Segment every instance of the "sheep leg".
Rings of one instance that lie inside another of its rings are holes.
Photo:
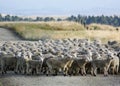
[[[3,61],[1,61],[1,68],[2,74],[5,74],[5,65]]]
[[[84,66],[83,68],[83,72],[86,77],[86,71]]]
[[[68,68],[66,66],[64,69],[64,76],[66,76],[68,72]]]
[[[114,75],[114,67],[110,68],[112,69],[112,75]]]
[[[39,74],[39,67],[36,67],[36,74]]]
[[[97,68],[94,68],[94,76],[98,75],[97,74]]]
[[[105,66],[104,69],[104,76],[108,76],[107,68]]]
[[[26,64],[26,73],[29,74],[30,72],[30,66],[28,62]]]
[[[92,72],[94,71],[92,67],[91,70],[91,75],[95,74]]]
[[[84,73],[83,68],[81,68],[81,74],[83,77]]]
[[[74,71],[74,75],[77,74],[79,74],[80,70],[80,68],[76,68],[76,71]]]
[[[17,64],[15,70],[16,75],[18,72],[19,65],[17,60]]]
[[[116,69],[115,72],[116,70],[116,74],[118,74],[119,68],[118,64],[115,69]]]

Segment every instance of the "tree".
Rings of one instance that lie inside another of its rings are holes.
[[[27,18],[22,19],[25,21],[29,21],[29,19]]]
[[[45,22],[50,21],[54,21],[56,20],[52,17],[45,17],[44,20]]]
[[[4,20],[2,19],[2,15],[0,13],[0,21]]]
[[[5,17],[5,21],[11,21],[12,19],[10,15],[6,15]]]
[[[36,21],[43,21],[43,18],[41,17],[36,17]]]
[[[78,15],[76,18],[73,14],[72,16],[67,18],[66,20],[71,21],[72,21],[79,22],[85,26],[85,24],[98,23],[102,24],[106,24],[116,26],[120,26],[120,17],[116,16],[112,17],[114,16],[103,16],[105,15],[97,16],[84,16]],[[75,20],[76,20],[77,21],[75,21]]]
[[[60,18],[58,18],[57,21],[62,21],[62,19]]]
[[[77,17],[78,22],[80,23],[82,18],[83,17],[79,14]]]
[[[56,20],[52,17],[50,17],[50,21],[54,21]]]

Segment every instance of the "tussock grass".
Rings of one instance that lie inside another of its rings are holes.
[[[97,24],[93,23],[94,24],[90,24],[89,27],[88,25],[89,29],[96,30],[111,30],[111,31],[116,29],[114,26],[101,24]]]
[[[51,30],[83,30],[84,28],[84,26],[80,24],[75,22],[62,21],[60,22],[2,22],[1,21],[0,26],[13,27],[17,28],[16,29],[20,27],[22,28],[23,27],[26,29],[30,29],[28,28],[32,29],[32,28],[36,29]]]
[[[69,22],[66,21],[62,22],[6,22],[0,23],[0,26],[11,29],[21,36],[22,38],[31,40],[43,38],[51,38],[51,35],[55,32],[62,31],[66,31],[64,32],[69,31],[83,30],[84,29],[83,25],[73,22]]]
[[[101,42],[107,42],[109,40],[115,40],[120,42],[120,31],[117,31],[113,30],[115,31],[103,30],[93,30],[89,31],[86,31],[86,36],[85,34],[86,38],[92,39],[90,40],[99,39],[103,41]]]
[[[72,31],[79,30],[84,30],[84,26],[78,23],[74,22],[63,21],[61,22],[48,22],[46,23],[54,28],[54,30],[74,30]]]
[[[93,28],[98,28],[94,30],[85,30],[84,26],[80,24],[73,22],[61,21],[63,22],[9,22],[11,23],[7,22],[0,23],[0,26],[11,29],[17,33],[22,37],[25,39],[31,40],[35,40],[49,38],[56,39],[73,38],[87,38],[91,40],[98,39],[102,40],[103,42],[107,42],[109,40],[115,40],[120,42],[120,31],[115,31],[116,27],[111,26],[107,25],[96,24],[92,24],[88,25],[88,27]]]

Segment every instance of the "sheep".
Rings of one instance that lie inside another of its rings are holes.
[[[13,55],[9,54],[2,54],[0,57],[1,61],[0,59],[1,63],[1,68],[2,74],[8,73],[6,72],[9,70],[14,70],[15,72],[15,68],[17,61],[17,57],[16,59]]]
[[[73,59],[70,59],[65,65],[63,69],[64,75],[64,76],[68,75],[69,71],[69,70],[71,67],[74,61]]]
[[[38,52],[35,53],[31,56],[32,60],[41,60],[42,54]]]
[[[26,73],[26,59],[25,61],[23,54],[22,56],[23,52],[21,51],[16,51],[15,55],[17,59],[17,63],[16,66],[15,71],[16,75],[18,73]]]
[[[119,65],[120,63],[120,49],[117,53],[117,57],[119,58]],[[120,65],[119,67],[119,73],[120,71]]]
[[[24,74],[27,73],[28,70],[27,61],[32,60],[32,58],[31,53],[26,52],[28,53],[25,52],[27,51],[20,51],[16,52],[17,56],[16,54],[17,59],[17,63],[16,67],[15,71],[16,69],[15,73],[19,73],[19,72]],[[29,56],[29,54],[30,54],[30,55]]]
[[[27,65],[28,71],[27,69],[27,74],[39,74],[41,70],[42,62],[41,60],[29,60],[27,61]]]
[[[33,75],[33,73],[38,74],[40,73],[42,68],[43,58],[41,53],[37,53],[31,57],[33,58],[31,59],[26,62],[27,66],[27,74],[31,73],[30,74],[32,73]]]
[[[117,55],[120,59],[120,50],[117,54]]]
[[[108,44],[111,45],[117,44],[117,41],[108,41]]]
[[[89,62],[88,59],[83,58],[85,59],[75,58],[74,57],[73,62],[70,68],[69,69],[70,76],[71,74],[75,75],[78,75],[79,73],[80,71],[81,73],[81,75],[86,75],[86,72],[85,67],[88,62]]]
[[[97,51],[92,54],[92,59],[96,60],[94,59],[100,59],[101,57],[101,56]]]
[[[44,58],[43,61],[41,71],[43,74],[46,74],[48,69],[48,67],[46,63],[47,60],[53,57],[48,57],[50,58]]]
[[[60,71],[64,72],[63,71],[64,67],[69,60],[70,62],[70,58],[51,58],[47,60],[46,63],[48,67],[48,69],[47,76],[49,71],[51,73],[49,74],[58,75],[56,74]],[[65,73],[63,73],[63,74],[64,74]]]
[[[85,72],[91,70],[92,66],[92,61],[101,60],[105,60],[107,55],[112,51],[119,52],[119,44],[117,42],[111,41],[107,44],[101,44],[101,41],[97,40],[92,41],[94,42],[90,42],[90,40],[86,39],[79,39],[73,38],[75,39],[71,39],[67,38],[69,39],[62,39],[56,40],[48,39],[36,41],[32,42],[33,41],[27,41],[9,42],[0,42],[0,52],[5,52],[4,56],[5,55],[9,55],[12,54],[17,60],[15,71],[16,73],[20,73],[27,74],[25,73],[31,74],[32,72],[38,74],[37,70],[39,69],[44,73],[51,73],[55,74],[56,71],[56,73],[63,72],[64,75],[72,74],[76,74],[77,75],[79,71],[82,71],[82,73],[80,74],[86,75],[86,73]],[[115,66],[117,64],[115,64],[117,60],[115,60],[117,57],[118,56],[119,58],[119,53],[118,53],[116,57],[116,54],[113,59],[115,59],[111,62],[110,69],[109,67],[110,71],[111,72],[116,73],[117,68],[116,70]],[[77,61],[75,61],[81,59],[87,59],[88,61],[89,62],[85,62],[85,64],[84,68],[79,67]],[[38,65],[39,61],[41,63],[42,67],[41,69],[34,65]],[[56,62],[55,63],[55,64],[50,63],[51,60]],[[0,68],[1,66],[1,56],[0,58]],[[8,67],[7,65],[7,69],[10,69],[9,65]],[[66,58],[70,58],[67,60],[66,62]],[[102,67],[100,67],[100,70],[102,70]],[[74,67],[73,65],[78,65]],[[46,64],[49,63],[50,65]],[[57,64],[56,66],[54,65]],[[51,66],[52,68],[49,67]],[[84,69],[85,69],[87,70],[83,70]],[[59,63],[61,64],[58,64]],[[114,69],[114,72],[113,71]],[[84,74],[83,72],[84,71]]]
[[[25,74],[27,73],[27,70],[26,59],[25,59],[21,57],[19,58],[17,58],[17,62],[15,70],[15,73],[18,74],[18,73]]]
[[[91,64],[91,74],[95,76],[96,76],[97,72],[98,67],[99,68],[102,68],[104,71],[104,76],[108,76],[108,70],[112,61],[113,61],[113,58],[111,57],[107,57],[107,59],[103,59],[101,60],[97,59],[92,61]]]
[[[110,68],[113,75],[114,73],[118,74],[119,66],[119,59],[115,53],[113,56],[113,60],[110,65]]]

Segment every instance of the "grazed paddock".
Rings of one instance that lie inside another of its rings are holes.
[[[87,28],[82,25],[78,23],[72,22],[62,21],[64,22],[16,22],[18,23],[10,22],[6,22],[0,23],[1,28],[2,27],[5,27],[10,29],[12,30],[22,37],[22,38],[30,40],[35,40],[48,38],[51,39],[56,39],[73,38],[87,38],[91,40],[98,39],[102,40],[103,42],[107,42],[109,40],[113,40],[120,41],[120,31],[116,31],[116,27],[111,26],[107,25],[95,24],[88,25],[87,27],[89,27],[89,30],[87,30],[85,29]]]

